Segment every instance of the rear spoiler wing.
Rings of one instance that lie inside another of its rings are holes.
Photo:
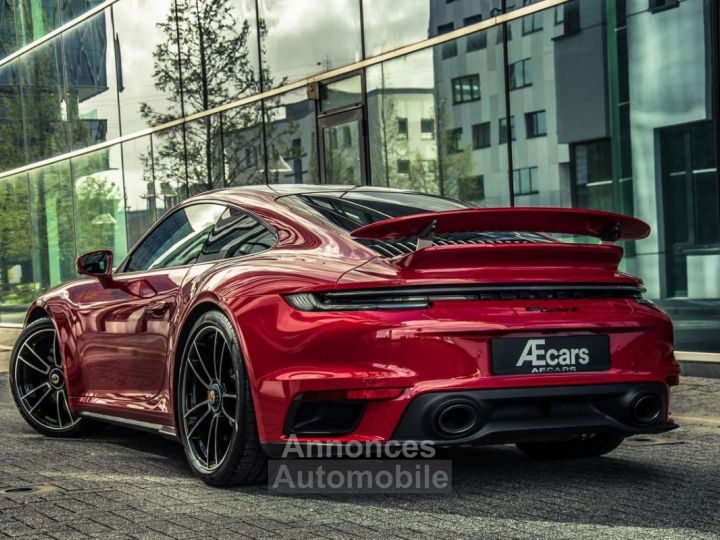
[[[590,236],[598,238],[604,242],[615,242],[621,240],[636,240],[648,237],[651,229],[647,223],[633,217],[611,212],[592,210],[560,208],[515,208],[504,208],[471,209],[419,214],[383,220],[361,227],[351,232],[351,237],[364,239],[387,240],[418,237],[418,249],[432,245],[432,235],[459,232],[522,232],[555,233]]]

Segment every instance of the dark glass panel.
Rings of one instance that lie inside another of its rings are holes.
[[[80,16],[91,9],[101,4],[105,0],[60,0],[62,9],[62,13],[63,23],[66,23]]]
[[[28,179],[27,173],[0,179],[0,323],[22,323],[26,308],[34,298],[34,281],[32,259],[32,244],[29,240],[31,230]]]
[[[223,148],[222,144],[223,136],[220,115],[213,115],[190,122],[185,125],[185,154],[187,158],[187,168],[188,184],[190,195],[194,195],[206,191],[218,188],[223,186]]]
[[[442,45],[367,68],[369,140],[372,184],[400,188],[407,188],[469,200],[480,206],[501,206],[509,204],[507,149],[492,144],[491,126],[497,126],[500,117],[504,117],[504,78],[502,45],[490,43],[482,54],[459,46],[457,63],[442,60]],[[463,13],[474,7],[457,4],[458,15],[469,17],[478,13]],[[447,13],[439,11],[435,14],[444,24]],[[478,35],[473,33],[462,41]]]
[[[16,51],[18,48],[16,19],[17,15],[16,11],[17,7],[15,0],[0,0],[0,60]]]
[[[122,177],[121,150],[119,145],[89,153],[71,160],[73,180],[75,231],[76,243],[78,254],[99,249],[111,249],[118,263],[122,260],[127,252],[127,237],[125,205]]]
[[[259,0],[260,17],[262,26],[263,68],[264,88],[273,88],[318,73],[353,63],[361,59],[360,0],[337,0],[333,2],[319,2],[315,0]]]
[[[68,149],[67,125],[66,120],[68,111],[64,85],[64,74],[61,59],[61,40],[56,38],[28,52],[20,57],[20,73],[26,134],[27,156],[29,162],[37,161],[65,153]]]
[[[114,42],[117,71],[122,133],[128,134],[175,119],[182,115],[182,90],[180,76],[175,5],[173,0],[123,0],[111,7],[115,32]]]
[[[63,50],[66,79],[67,111],[72,149],[84,148],[120,136],[116,82],[116,66],[112,36],[112,27],[109,16],[102,12],[63,33]]]
[[[362,103],[362,97],[361,76],[357,75],[326,84],[321,84],[320,89],[320,105],[323,112],[335,109],[341,109],[345,107]]]
[[[262,109],[259,103],[226,111],[222,115],[223,155],[224,179],[227,186],[259,184],[265,183],[265,163],[262,118]],[[273,132],[272,128],[268,126],[268,131]]]
[[[16,0],[16,23],[18,31],[18,45],[22,47],[42,37],[62,24],[59,9],[58,0]]]
[[[185,132],[184,125],[166,129],[152,134],[153,164],[153,175],[156,205],[158,217],[176,205],[189,196],[187,178],[185,144]]]
[[[37,292],[42,292],[60,283],[77,277],[75,266],[76,251],[73,217],[73,190],[69,161],[64,161],[30,171],[30,195],[32,232],[33,262]]]
[[[128,235],[128,247],[133,246],[156,219],[157,213],[157,201],[153,179],[153,161],[150,135],[122,143],[122,155],[125,198],[125,211]]]
[[[270,183],[314,183],[319,181],[319,166],[316,146],[316,125],[315,102],[307,98],[304,89],[286,93],[277,98],[270,99],[265,102],[266,119],[265,124],[265,133],[267,153],[267,178]]]
[[[13,62],[0,67],[0,172],[9,170],[26,164],[24,128],[23,123],[22,104],[19,75],[17,68],[18,62]]]
[[[177,21],[180,35],[181,63],[183,83],[184,110],[186,115],[231,102],[260,91],[259,80],[257,30],[255,4],[253,0],[178,0]]]

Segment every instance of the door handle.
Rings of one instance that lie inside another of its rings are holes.
[[[161,316],[165,314],[169,308],[168,302],[163,301],[158,301],[152,303],[147,306],[146,311],[150,313],[151,315],[156,316]]]

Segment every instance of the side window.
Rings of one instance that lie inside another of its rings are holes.
[[[266,250],[275,245],[276,241],[275,234],[254,218],[235,208],[228,208],[217,223],[210,234],[196,262],[205,262],[218,260],[256,253]]]
[[[180,209],[165,217],[153,231],[138,247],[133,253],[125,270],[127,272],[166,268],[194,263],[201,251],[213,227],[227,207],[223,205],[202,203]]]

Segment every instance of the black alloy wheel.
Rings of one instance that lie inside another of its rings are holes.
[[[10,382],[12,394],[18,410],[31,427],[45,435],[61,437],[71,437],[85,433],[93,423],[76,415],[70,408],[65,381],[65,375],[60,348],[55,327],[49,318],[43,318],[28,325],[19,336],[12,353],[10,363]]]
[[[177,416],[182,440],[188,461],[195,474],[209,484],[220,486],[257,483],[265,478],[267,460],[260,447],[251,393],[239,342],[232,326],[225,316],[219,312],[212,311],[203,315],[194,325],[184,346],[177,387]]]

